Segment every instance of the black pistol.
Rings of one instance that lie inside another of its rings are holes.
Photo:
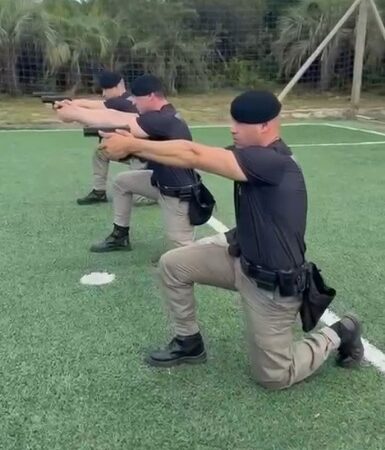
[[[44,103],[51,103],[53,106],[55,102],[58,102],[66,100],[72,100],[70,96],[63,95],[59,95],[55,94],[56,95],[45,95],[41,96],[41,101]]]
[[[92,126],[94,127],[86,127],[83,129],[83,133],[84,137],[100,137],[99,135],[99,131],[110,133],[114,132],[118,129],[124,130],[130,132],[130,127],[126,126],[113,126],[108,127],[104,126],[96,127]]]

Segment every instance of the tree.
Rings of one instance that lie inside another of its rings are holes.
[[[210,51],[210,41],[204,38],[194,36],[191,30],[191,24],[197,17],[195,10],[187,7],[180,1],[172,1],[143,0],[138,2],[130,10],[131,25],[133,29],[134,43],[132,50],[145,71],[149,71],[155,73],[162,78],[168,91],[175,94],[177,87],[178,76],[182,74],[185,81],[192,75],[197,83],[198,79],[202,86],[207,78],[206,70],[207,66],[207,57]]]
[[[107,32],[106,21],[110,19],[108,17],[99,15],[98,11],[92,9],[87,2],[80,3],[75,0],[45,0],[44,6],[49,16],[52,27],[57,31],[58,41],[55,50],[50,53],[49,58],[49,70],[52,75],[60,72],[66,74],[65,78],[63,82],[66,87],[70,87],[74,90],[78,89],[81,85],[83,76],[87,78],[92,78],[93,69],[97,69],[100,64],[100,61],[108,55],[110,48],[110,40]]]
[[[258,87],[263,81],[285,81],[293,75],[316,48],[351,4],[353,0],[236,0],[109,0],[0,0],[0,90],[13,93],[27,90],[27,85],[40,89],[42,83],[46,89],[51,81],[63,88],[91,88],[94,74],[103,67],[120,71],[130,80],[145,71],[156,73],[164,79],[168,91],[172,92],[192,86],[197,90],[212,86]],[[344,26],[305,75],[302,80],[315,79],[319,87],[326,90],[336,83],[350,81],[354,57],[355,21],[354,16]],[[365,79],[373,83],[384,79],[385,45],[371,14],[369,16],[367,47],[365,55]],[[380,9],[385,13],[385,0],[375,0]]]
[[[96,17],[100,17],[100,25],[106,38],[104,51],[100,56],[100,64],[111,70],[121,70],[128,61],[134,41],[132,26],[133,21],[131,12],[133,3],[133,0],[89,0],[86,5],[87,14]]]
[[[297,70],[314,51],[331,30],[351,4],[351,0],[303,0],[299,4],[289,8],[280,18],[278,28],[278,39],[275,43],[275,51],[280,67],[279,75],[287,79]],[[329,89],[335,73],[336,63],[340,56],[352,54],[354,47],[354,35],[355,19],[353,18],[344,25],[323,52],[318,61],[319,67],[319,85],[322,90]]]
[[[57,41],[57,35],[49,20],[48,16],[43,9],[41,4],[32,0],[0,0],[0,68],[2,66],[1,89],[11,94],[16,94],[20,92],[19,81],[17,67],[19,57],[24,44],[33,38],[32,47],[34,51],[49,54],[55,46]]]

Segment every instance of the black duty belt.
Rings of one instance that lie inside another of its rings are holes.
[[[242,269],[245,274],[256,281],[258,287],[270,291],[275,291],[278,287],[280,291],[280,295],[284,297],[297,295],[303,291],[306,280],[306,276],[304,267],[296,268],[289,270],[272,270],[266,269],[260,266],[253,265],[242,256],[241,255],[240,260]]]
[[[156,186],[162,194],[166,196],[178,198],[185,201],[190,200],[193,196],[194,190],[198,189],[200,187],[200,183],[196,184],[179,187],[171,187],[162,185],[156,182]]]

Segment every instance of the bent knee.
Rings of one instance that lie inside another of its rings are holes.
[[[184,234],[179,234],[168,232],[167,233],[167,237],[169,241],[173,248],[177,249],[175,248],[185,247],[194,243],[194,234],[193,232],[189,232]]]
[[[180,255],[180,251],[183,250],[183,246],[179,248],[173,249],[168,251],[161,256],[159,262],[159,268],[161,272],[167,271],[173,268],[178,266],[179,264],[183,259],[183,255],[184,254]]]
[[[261,386],[266,389],[271,390],[282,390],[288,388],[293,384],[293,380],[289,369],[279,369],[270,372],[264,371],[263,373],[253,370],[253,376],[254,380]]]
[[[187,247],[180,247],[169,251],[162,255],[159,261],[158,268],[160,277],[163,281],[167,283],[172,280],[184,283],[190,283],[191,281],[190,271],[188,265],[185,264],[186,256],[185,252]]]
[[[130,191],[130,184],[131,186],[129,172],[128,174],[124,172],[119,174],[115,177],[115,178],[113,182],[113,187],[114,191],[119,191],[117,192],[123,191],[125,192]]]

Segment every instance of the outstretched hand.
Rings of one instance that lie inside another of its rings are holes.
[[[72,122],[76,121],[76,109],[73,104],[69,100],[65,100],[61,102],[56,102],[53,106],[56,111],[58,117],[61,121],[66,122]]]
[[[103,151],[109,159],[114,160],[121,160],[134,153],[136,139],[131,133],[125,130],[116,129],[116,132],[108,133],[100,131],[99,135],[103,138],[98,148]]]
[[[62,108],[64,106],[71,106],[72,104],[72,100],[67,99],[60,101],[56,101],[53,105],[53,109],[57,110]]]

